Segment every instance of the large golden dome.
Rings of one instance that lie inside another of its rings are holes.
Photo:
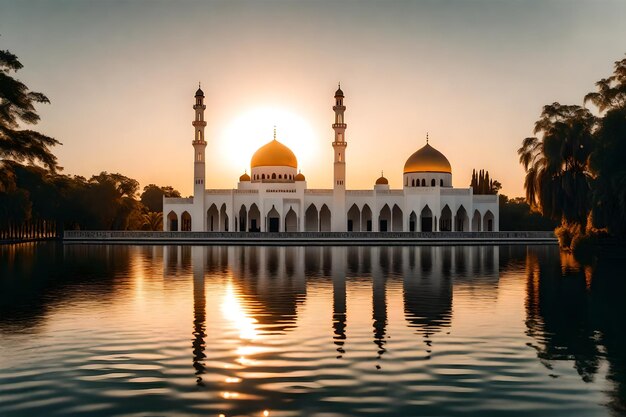
[[[451,173],[451,165],[447,158],[440,152],[427,143],[426,145],[411,155],[406,162],[404,168],[404,173],[425,172]]]
[[[251,168],[254,168],[264,166],[285,166],[297,168],[297,160],[293,152],[288,147],[274,139],[270,142],[258,149],[254,154],[251,160]]]

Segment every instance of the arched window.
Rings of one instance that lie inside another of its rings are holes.
[[[444,186],[443,179],[440,179],[440,186],[443,187]]]
[[[422,179],[421,182],[421,186],[426,186],[425,179]]]
[[[278,177],[278,179],[282,179],[282,174],[279,174]]]
[[[262,174],[262,178],[264,181],[265,177],[265,174]]]
[[[276,175],[274,172],[272,175],[272,179],[276,179]]]
[[[436,184],[436,183],[435,179],[432,179],[431,181],[431,185],[433,188]]]
[[[412,186],[415,187],[415,179],[413,179],[412,182]]]

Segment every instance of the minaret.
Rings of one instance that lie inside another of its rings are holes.
[[[195,94],[195,104],[193,107],[195,113],[195,117],[192,123],[194,127],[194,139],[192,143],[194,150],[194,207],[192,215],[192,231],[205,231],[206,227],[205,212],[205,179],[206,175],[205,170],[205,151],[207,144],[205,140],[204,131],[206,124],[204,117],[204,110],[207,108],[204,104],[204,94],[199,85],[199,87]]]
[[[347,126],[344,120],[344,113],[346,109],[343,103],[344,95],[339,83],[339,87],[335,93],[335,104],[333,107],[335,114],[335,120],[332,126],[335,132],[334,142],[332,144],[334,151],[334,174],[333,197],[333,208],[331,216],[332,222],[332,231],[343,232],[347,230],[345,192],[346,188],[345,181],[346,174],[345,155],[347,144],[345,140],[345,131]]]

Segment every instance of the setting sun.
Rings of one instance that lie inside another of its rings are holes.
[[[298,160],[298,167],[308,166],[320,152],[320,145],[314,135],[313,130],[308,122],[302,117],[285,109],[274,107],[262,107],[246,111],[228,123],[217,139],[218,153],[231,164],[240,168],[242,172],[247,169],[250,173],[250,160],[256,150],[273,139],[273,129],[276,128],[276,139],[290,148],[295,154]]]

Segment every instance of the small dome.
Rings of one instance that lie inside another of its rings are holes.
[[[240,182],[249,181],[247,182],[251,181],[251,180],[250,176],[246,173],[245,173],[239,177],[239,180]]]
[[[199,87],[195,94],[195,97],[204,97],[204,93],[202,89],[200,88]]]
[[[411,155],[407,160],[404,167],[404,174],[418,172],[451,173],[451,166],[447,158],[440,152],[427,143],[426,145]]]
[[[301,172],[299,173],[295,176],[295,181],[305,181],[305,177]]]
[[[344,94],[340,87],[336,90],[335,95],[335,97],[344,97]]]
[[[378,178],[375,183],[377,185],[388,185],[388,180],[383,176],[382,176]]]
[[[286,166],[294,168],[297,168],[297,160],[293,152],[288,147],[274,139],[257,150],[254,154],[251,160],[251,167],[254,168],[264,166]]]

